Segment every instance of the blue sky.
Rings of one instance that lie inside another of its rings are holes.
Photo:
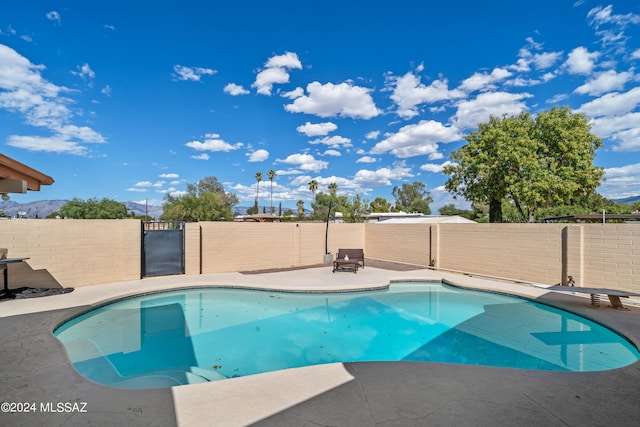
[[[310,207],[309,180],[317,179],[321,192],[336,181],[339,195],[391,198],[392,187],[416,181],[425,183],[433,198],[432,211],[447,203],[468,207],[442,189],[447,177],[441,172],[450,152],[464,144],[462,137],[491,115],[516,114],[525,109],[533,113],[564,104],[593,118],[593,132],[605,139],[605,147],[597,152],[596,164],[606,169],[606,180],[598,191],[609,199],[640,195],[640,74],[634,69],[640,65],[640,2],[615,2],[544,0],[526,4],[505,0],[485,2],[453,0],[442,2],[398,0],[394,2],[348,1],[165,1],[91,2],[84,0],[41,1],[3,2],[0,6],[0,152],[53,177],[56,183],[25,195],[12,195],[14,201],[103,197],[161,204],[166,193],[179,194],[190,184],[212,174],[240,199],[240,206],[252,206],[256,193],[255,172],[263,172],[259,204],[268,205],[270,186],[265,174],[272,168],[278,174],[273,183],[273,201],[292,208],[301,199]]]

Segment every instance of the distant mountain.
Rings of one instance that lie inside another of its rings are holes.
[[[61,208],[68,200],[44,200],[27,203],[20,203],[13,201],[0,202],[0,209],[5,215],[10,217],[37,218],[45,218],[55,212],[59,212]],[[132,212],[138,216],[144,216],[147,211],[147,205],[131,201],[124,202],[128,212]],[[158,206],[148,205],[148,215],[152,218],[158,219],[162,214],[162,207]]]
[[[636,196],[633,196],[621,199],[613,199],[613,202],[617,204],[627,203],[628,204],[633,204],[639,201],[640,201],[640,195]]]

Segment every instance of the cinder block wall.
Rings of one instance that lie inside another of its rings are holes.
[[[323,263],[325,248],[326,224],[320,223],[247,223],[203,222],[199,224],[202,234],[202,273],[227,272],[296,267]],[[334,252],[341,247],[364,247],[364,224],[338,224],[330,223],[328,233],[327,246],[328,252]]]
[[[428,267],[431,258],[430,239],[430,233],[431,225],[427,224],[395,224],[367,223],[365,226],[365,256],[372,258],[407,263]]]
[[[432,260],[440,268],[549,284],[565,282],[568,275],[573,276],[577,286],[616,288],[640,292],[640,225],[620,224],[431,224],[331,224],[328,233],[328,251],[334,253],[340,248],[365,248],[365,257],[428,266]],[[0,220],[0,247],[9,248],[8,257],[29,257],[28,263],[34,270],[45,269],[57,282],[66,287],[77,287],[119,281],[140,279],[141,270],[141,229],[139,220],[38,220]],[[284,268],[321,264],[324,258],[326,223],[250,223],[205,222],[185,224],[185,273],[191,274]]]
[[[64,220],[46,219],[0,221],[0,247],[9,248],[8,258],[29,257],[28,265],[35,270],[46,269],[64,287],[78,287],[103,283],[139,279],[141,264],[141,226],[139,220]]]
[[[588,287],[601,287],[627,289],[640,293],[640,224],[586,224],[580,226],[583,230],[584,235],[583,239],[584,243],[583,250],[584,256],[582,285]],[[569,266],[569,274],[574,270]]]
[[[442,224],[433,226],[439,229],[439,250],[436,258],[438,267],[449,269],[550,284],[560,283],[562,279],[562,230],[565,225],[553,224]]]

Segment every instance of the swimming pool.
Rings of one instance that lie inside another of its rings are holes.
[[[394,282],[385,290],[335,293],[296,293],[275,291],[220,288],[199,288],[149,294],[112,303],[83,314],[59,326],[54,333],[65,346],[75,368],[91,380],[114,387],[133,388],[163,387],[224,379],[289,368],[336,362],[389,361],[440,362],[541,370],[598,371],[626,366],[640,359],[639,351],[622,336],[592,321],[564,311],[523,299],[496,294],[461,289],[438,282]]]

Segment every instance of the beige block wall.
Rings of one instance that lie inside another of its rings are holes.
[[[202,273],[242,271],[295,267],[323,263],[325,251],[325,239],[326,223],[249,223],[204,222],[200,223],[202,233]],[[331,223],[328,229],[328,252],[334,252],[341,247],[364,247],[364,224],[337,224]]]
[[[640,225],[634,224],[586,224],[581,226],[584,230],[584,287],[602,287],[624,289],[640,293]]]
[[[561,283],[570,274],[579,286],[616,288],[640,292],[640,225],[630,224],[435,224],[331,224],[328,233],[328,251],[335,254],[339,248],[365,248],[365,257],[428,266],[432,258],[440,268],[549,284]],[[46,271],[63,286],[72,287],[139,279],[141,272],[141,235],[140,222],[136,220],[6,220],[0,221],[0,247],[9,248],[8,257],[29,257],[28,264],[33,269]],[[205,222],[185,224],[185,274],[193,274],[284,268],[322,264],[324,259],[326,223],[248,223]]]
[[[20,220],[0,221],[0,247],[9,248],[8,258],[29,257],[28,264],[33,270],[46,269],[58,283],[65,287],[78,287],[116,281],[140,279],[140,266],[141,243],[140,220],[65,220],[45,219],[29,220]]]
[[[365,257],[397,262],[401,262],[423,266],[428,266],[431,258],[430,245],[430,231],[431,225],[427,224],[397,224],[367,223],[365,226]]]
[[[437,265],[441,268],[536,282],[552,284],[560,283],[562,276],[562,231],[563,225],[555,224],[441,224],[437,226],[439,237],[439,250],[437,254]]]

